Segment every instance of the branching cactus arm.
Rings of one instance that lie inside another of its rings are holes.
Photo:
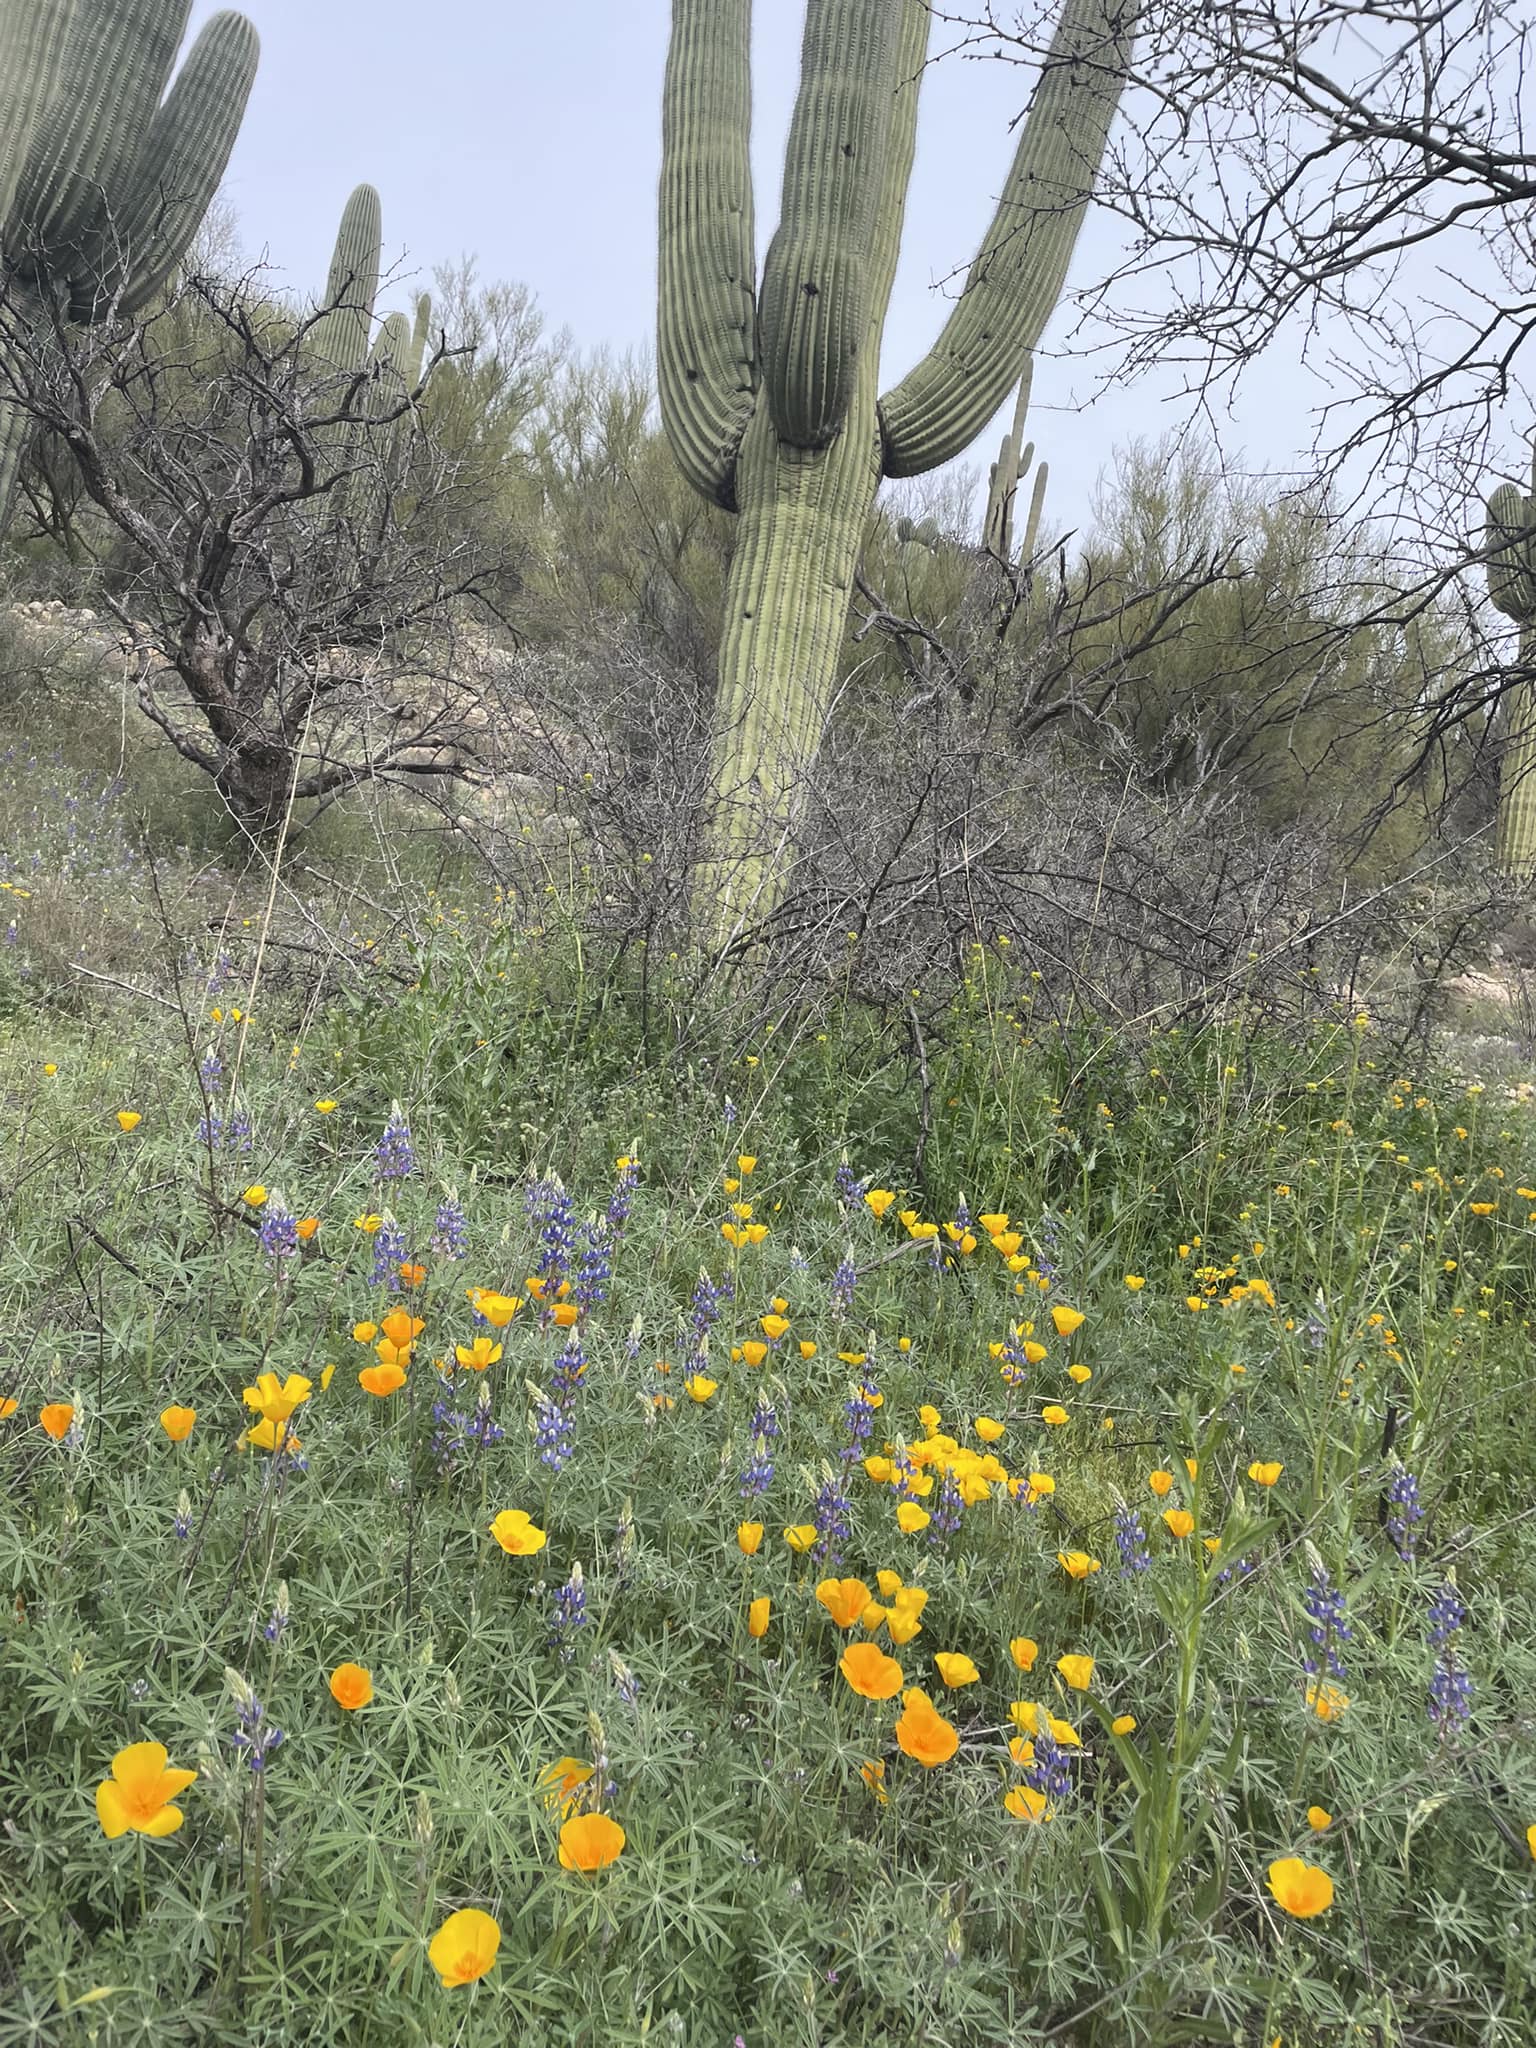
[[[757,385],[754,211],[749,159],[751,0],[675,0],[664,91],[659,250],[658,381],[663,422],[679,466],[702,496],[734,510],[736,451],[754,407]]]
[[[786,151],[780,221],[765,262],[759,309],[759,343],[767,402],[779,440],[799,449],[820,449],[834,437],[849,413],[861,356],[880,339],[871,328],[871,245],[880,198],[894,95],[902,0],[808,0],[800,80]]]
[[[930,354],[880,402],[887,475],[893,479],[921,474],[962,454],[1004,402],[1023,350],[1033,350],[1058,302],[1121,92],[1135,24],[1132,0],[1066,0],[996,213],[952,314]]]

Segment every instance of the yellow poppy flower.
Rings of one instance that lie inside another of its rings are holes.
[[[718,1390],[718,1382],[701,1373],[694,1373],[684,1383],[684,1389],[695,1403],[702,1404],[708,1401]]]
[[[1254,1461],[1248,1468],[1248,1476],[1254,1483],[1268,1488],[1274,1486],[1278,1481],[1283,1471],[1283,1464],[1277,1461]]]
[[[993,1418],[985,1416],[977,1416],[974,1422],[975,1433],[983,1442],[992,1443],[999,1441],[1005,1433],[1005,1424]]]
[[[478,1909],[466,1908],[451,1914],[433,1936],[428,1949],[429,1959],[444,1988],[453,1988],[478,1981],[494,1966],[501,1939],[501,1928],[492,1916]]]
[[[758,1552],[764,1537],[764,1524],[752,1522],[743,1522],[738,1525],[736,1535],[738,1546],[744,1555],[751,1556]]]
[[[897,1513],[898,1525],[902,1532],[910,1535],[919,1533],[928,1527],[932,1516],[915,1501],[904,1501],[898,1506]]]
[[[1017,1668],[1026,1673],[1033,1671],[1039,1652],[1039,1644],[1028,1636],[1011,1639],[1009,1646],[1011,1658]]]
[[[1332,1824],[1332,1815],[1325,1809],[1315,1804],[1308,1807],[1306,1816],[1309,1828],[1316,1832],[1325,1832]]]
[[[877,1219],[882,1219],[897,1198],[893,1192],[882,1189],[872,1189],[865,1194],[864,1199],[867,1205]]]
[[[979,1669],[970,1657],[962,1653],[935,1653],[934,1662],[945,1687],[955,1689],[980,1681]]]
[[[816,1542],[818,1532],[814,1524],[787,1526],[783,1531],[783,1538],[790,1549],[797,1555],[805,1555]]]
[[[184,1816],[174,1799],[198,1778],[196,1770],[167,1768],[168,1752],[162,1744],[142,1741],[119,1750],[113,1758],[111,1778],[97,1784],[96,1801],[98,1820],[106,1837],[116,1840],[129,1831],[159,1839],[174,1833],[182,1826]]]
[[[1123,1737],[1135,1732],[1138,1724],[1135,1716],[1128,1714],[1124,1714],[1114,1718],[1111,1725],[1112,1734]]]
[[[766,1633],[769,1623],[771,1611],[771,1598],[765,1595],[753,1599],[750,1604],[748,1615],[748,1634],[755,1639],[761,1639]]]
[[[757,1339],[744,1340],[740,1347],[742,1358],[750,1367],[757,1368],[763,1364],[768,1354],[768,1346],[764,1341]]]
[[[1282,1910],[1294,1918],[1312,1918],[1327,1910],[1333,1902],[1334,1889],[1331,1877],[1321,1868],[1306,1864],[1301,1858],[1289,1857],[1272,1862],[1268,1872],[1268,1888]]]
[[[522,1510],[502,1510],[489,1526],[489,1531],[508,1556],[531,1556],[544,1547],[547,1541],[547,1533],[533,1525],[529,1514]]]
[[[1179,1540],[1185,1539],[1194,1531],[1195,1519],[1192,1513],[1182,1508],[1172,1508],[1163,1511],[1162,1519],[1172,1535]]]
[[[1081,1581],[1101,1569],[1101,1561],[1086,1553],[1078,1551],[1057,1552],[1058,1562],[1070,1578]]]
[[[189,1436],[197,1418],[197,1412],[194,1408],[172,1405],[161,1411],[159,1418],[160,1425],[169,1439],[174,1443],[184,1442]]]
[[[116,1120],[124,1133],[130,1133],[135,1130],[142,1121],[142,1114],[136,1111],[124,1110],[116,1113]]]
[[[1052,1322],[1058,1336],[1066,1338],[1074,1334],[1086,1320],[1085,1313],[1068,1306],[1059,1304],[1052,1307],[1051,1312]]]
[[[1068,1411],[1058,1404],[1049,1404],[1042,1409],[1040,1418],[1042,1422],[1051,1427],[1059,1427],[1067,1425],[1069,1421]]]
[[[1330,1681],[1319,1682],[1314,1679],[1308,1683],[1305,1698],[1306,1704],[1319,1720],[1329,1723],[1342,1719],[1350,1704],[1349,1696],[1338,1686]]]
[[[1144,1276],[1135,1274],[1125,1274],[1124,1279],[1124,1284],[1131,1292],[1139,1291],[1146,1285]]]
[[[1005,1795],[1003,1804],[1006,1811],[1015,1818],[1031,1823],[1044,1823],[1053,1816],[1046,1794],[1026,1785],[1013,1788]]]
[[[785,1335],[790,1326],[788,1318],[781,1314],[772,1313],[762,1316],[759,1320],[759,1326],[770,1341],[777,1341]]]
[[[500,1360],[503,1355],[503,1346],[490,1337],[482,1335],[476,1338],[470,1346],[455,1345],[455,1358],[460,1366],[479,1372]]]
[[[1095,1658],[1085,1655],[1065,1655],[1057,1660],[1056,1668],[1067,1685],[1073,1690],[1086,1691],[1092,1683],[1095,1667]]]
[[[926,1769],[934,1768],[952,1758],[960,1745],[957,1728],[936,1709],[926,1692],[919,1688],[911,1688],[903,1693],[903,1712],[894,1725],[898,1746]]]

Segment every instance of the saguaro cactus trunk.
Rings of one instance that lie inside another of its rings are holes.
[[[34,338],[55,332],[54,321],[81,325],[137,312],[160,292],[182,258],[222,178],[255,76],[259,47],[253,26],[242,15],[222,11],[204,26],[176,77],[170,79],[190,13],[189,0],[5,0],[0,6],[0,265],[5,285],[0,317],[0,529],[6,523],[31,422],[5,395],[17,365],[5,348],[5,327],[27,329]]]
[[[675,0],[664,104],[658,362],[663,421],[681,468],[701,493],[740,515],[719,665],[710,852],[695,893],[701,914],[721,943],[773,909],[784,884],[801,795],[828,717],[855,572],[881,479],[921,474],[961,454],[997,410],[1057,302],[1124,79],[1134,0],[1067,0],[995,217],[952,315],[931,354],[885,398],[877,390],[879,350],[899,249],[930,23],[928,0],[807,0],[800,86],[786,152],[781,218],[755,291],[749,139],[750,0]]]
[[[1532,495],[1526,496],[1513,485],[1500,486],[1487,501],[1488,586],[1494,605],[1521,625],[1519,649],[1524,678],[1504,697],[1507,737],[1501,770],[1496,839],[1496,861],[1504,876],[1529,883],[1536,874],[1536,647],[1536,458],[1533,454]]]

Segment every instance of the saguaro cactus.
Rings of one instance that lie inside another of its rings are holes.
[[[998,458],[989,472],[989,496],[983,534],[983,547],[1010,567],[1014,566],[1015,515],[1018,490],[1034,459],[1034,444],[1024,440],[1032,384],[1033,356],[1027,357],[1010,432],[1004,436]],[[1028,513],[1018,552],[1018,564],[1026,569],[1034,554],[1049,475],[1048,464],[1041,462],[1036,472],[1030,497]]]
[[[260,47],[253,27],[240,13],[222,12],[205,24],[173,83],[170,79],[190,15],[190,0],[0,0],[0,263],[4,276],[3,320],[22,323],[36,335],[60,318],[79,325],[139,310],[160,291],[183,256],[223,176],[255,75]],[[6,522],[30,422],[4,398],[4,340],[0,331],[0,528]]]
[[[1508,877],[1529,880],[1536,871],[1536,690],[1528,674],[1536,659],[1536,457],[1533,453],[1532,496],[1527,496],[1512,484],[1501,485],[1487,500],[1486,542],[1488,590],[1496,607],[1520,624],[1520,659],[1528,677],[1505,695],[1508,734],[1502,767],[1495,854],[1499,867]]]
[[[928,0],[807,0],[800,87],[786,152],[781,215],[757,293],[748,141],[750,0],[674,0],[664,99],[658,370],[663,420],[678,462],[697,490],[741,517],[728,586],[717,699],[713,849],[696,893],[720,940],[772,908],[781,888],[799,792],[824,730],[857,562],[881,479],[922,474],[961,453],[997,410],[1057,302],[1123,82],[1135,0],[1067,0],[991,227],[935,349],[889,394],[878,396],[878,361],[915,146],[917,92],[931,27]]]

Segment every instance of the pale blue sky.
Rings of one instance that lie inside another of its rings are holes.
[[[653,330],[659,111],[669,12],[667,0],[441,0],[408,8],[388,0],[244,0],[263,38],[262,71],[226,186],[248,255],[264,250],[289,286],[310,291],[322,283],[339,214],[350,187],[366,177],[382,192],[388,257],[425,274],[441,260],[476,253],[484,278],[515,278],[532,286],[552,327],[568,326],[578,346],[649,347]],[[1009,64],[952,60],[932,66],[925,87],[903,256],[886,336],[885,382],[895,381],[928,346],[945,314],[936,283],[967,262],[985,228],[1013,149],[1008,126],[1026,99],[1032,74]],[[1036,366],[1033,430],[1053,468],[1047,520],[1057,529],[1085,521],[1094,484],[1117,443],[1165,432],[1188,418],[1172,377],[1099,396],[1081,411],[1097,380],[1088,362],[1059,355],[1071,318],[1059,313]],[[760,235],[766,240],[776,220],[782,144],[798,70],[800,0],[757,0],[754,129]],[[1301,378],[1267,368],[1244,395],[1243,418],[1223,425],[1223,441],[1257,467],[1285,467],[1306,441]],[[1082,236],[1072,281],[1088,283],[1114,246],[1115,227],[1100,215]],[[989,432],[968,458],[984,471],[998,439]],[[212,0],[198,0],[194,21],[214,11]]]

